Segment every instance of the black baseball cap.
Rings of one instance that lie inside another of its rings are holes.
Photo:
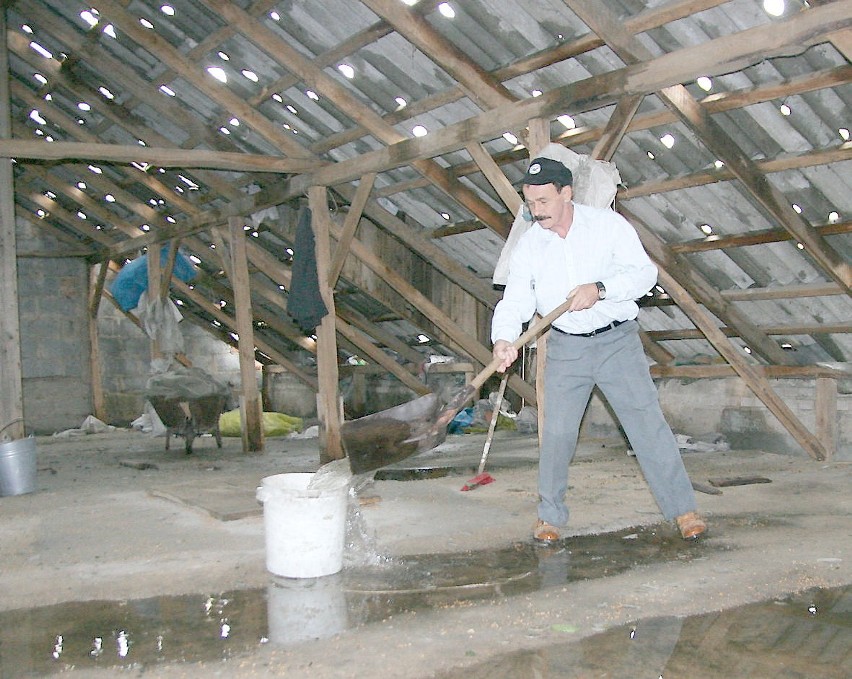
[[[571,170],[560,162],[549,158],[540,157],[532,160],[528,168],[521,181],[521,185],[542,185],[553,183],[563,186],[573,186],[573,176]]]

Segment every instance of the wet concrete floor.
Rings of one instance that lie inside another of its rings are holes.
[[[546,677],[564,679],[645,679],[685,678],[694,679],[745,678],[774,679],[848,679],[852,674],[852,586],[825,590],[816,589],[769,601],[686,618],[660,617],[642,620],[573,642],[569,641],[543,649],[506,654],[479,665],[436,675],[436,679],[492,679],[496,677]],[[557,628],[569,639],[576,630]]]
[[[268,643],[284,647],[333,635],[403,613],[506,598],[582,580],[610,576],[637,567],[666,561],[699,559],[719,548],[710,541],[683,542],[667,524],[598,535],[571,537],[566,543],[546,548],[523,542],[501,549],[445,554],[428,554],[347,567],[337,575],[314,579],[271,578],[266,588],[202,595],[166,596],[127,601],[85,601],[0,613],[0,677],[32,677],[92,667],[149,669],[163,663],[209,661],[237,657]],[[505,656],[498,676],[531,676],[532,667],[548,667],[547,677],[657,677],[690,661],[700,670],[721,671],[718,644],[734,647],[723,651],[744,663],[774,668],[768,675],[734,671],[729,676],[829,677],[850,676],[829,673],[835,662],[849,662],[851,606],[849,587],[703,616],[646,620],[577,642],[542,651]],[[793,669],[808,661],[811,674],[784,673],[786,667],[763,655],[786,658]],[[496,674],[492,662],[464,673],[467,678]],[[728,674],[679,672],[670,676],[728,676]],[[649,671],[637,674],[627,671],[641,661]],[[807,644],[818,643],[824,651],[810,653]],[[568,643],[573,631],[565,628],[564,632]],[[518,673],[502,671],[517,666]]]

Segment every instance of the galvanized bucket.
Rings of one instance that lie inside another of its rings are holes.
[[[31,436],[26,438],[0,443],[0,496],[14,496],[34,492],[36,488],[36,439]]]

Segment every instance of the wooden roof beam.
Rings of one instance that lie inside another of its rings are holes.
[[[695,297],[708,309],[730,327],[735,328],[739,335],[745,339],[754,352],[769,362],[785,365],[795,363],[791,356],[750,322],[734,305],[723,298],[715,287],[690,265],[683,255],[674,254],[667,245],[637,217],[622,206],[619,211],[631,222],[636,229],[645,248],[658,267],[661,275],[665,272],[667,278],[673,278],[685,289],[689,291],[690,298]],[[663,285],[667,292],[669,287]]]
[[[747,361],[716,326],[712,319],[699,306],[677,280],[666,271],[660,270],[661,282],[679,306],[748,386],[808,454],[817,461],[825,460],[827,456],[826,448],[801,422],[786,403],[775,392],[762,372]]]
[[[793,236],[788,230],[776,228],[772,229],[758,230],[740,234],[709,236],[705,238],[670,244],[672,251],[679,253],[688,253],[710,251],[794,240]],[[832,224],[817,225],[812,227],[821,237],[852,233],[852,221],[845,221]]]
[[[852,64],[831,69],[785,81],[781,84],[757,87],[744,90],[709,95],[700,100],[702,106],[713,114],[792,95],[832,87],[852,81]],[[720,180],[734,178],[730,172],[724,168],[703,173],[695,173],[674,179],[657,182],[648,182],[631,187],[619,189],[618,198],[622,200],[649,194],[712,183]],[[763,172],[773,172],[796,167],[802,167],[833,162],[852,157],[852,143],[847,142],[834,149],[822,150],[756,162]],[[569,147],[580,144],[600,142],[606,128],[582,126],[559,135],[553,140]],[[636,116],[628,124],[626,133],[648,129],[676,121],[676,116],[666,108],[657,111]],[[423,178],[385,186],[375,192],[377,196],[388,196],[404,191],[422,187],[427,184]],[[492,156],[500,164],[514,162],[528,155],[526,148],[518,148]],[[456,177],[461,177],[478,171],[478,166],[472,162],[457,164],[448,170]]]
[[[463,92],[483,109],[487,109],[518,100],[500,82],[458,48],[441,35],[419,12],[413,11],[397,0],[361,0],[364,4],[390,24],[396,32],[430,58],[456,81]]]
[[[37,64],[37,70],[47,77],[52,91],[57,83],[88,103],[96,113],[104,117],[104,123],[109,122],[122,128],[149,145],[180,148],[158,132],[145,124],[143,120],[134,114],[128,102],[118,105],[104,98],[101,94],[71,75],[65,63],[60,64],[54,59],[46,59],[30,49],[27,41],[21,34],[9,33],[10,47],[18,57],[31,64]],[[200,183],[205,184],[215,191],[232,199],[235,197],[236,190],[231,184],[212,173],[201,170],[195,173]],[[31,91],[21,83],[15,83],[13,90],[15,97],[30,101],[34,108],[43,108],[47,103],[42,96]],[[51,104],[47,110],[56,111],[57,107]],[[66,133],[75,134],[74,131],[66,129]],[[100,135],[94,135],[95,139],[100,140]],[[75,123],[73,127],[81,127]]]
[[[285,68],[298,75],[318,93],[332,101],[337,107],[367,129],[378,139],[384,143],[393,145],[405,139],[394,127],[384,122],[382,117],[351,94],[347,89],[325,73],[302,54],[290,46],[275,33],[230,1],[214,0],[200,0],[203,4],[223,18],[227,23],[237,26],[239,31],[248,37],[261,49]],[[460,184],[438,164],[430,159],[422,158],[409,163],[419,172],[503,236],[509,234],[505,217],[494,210],[472,190]],[[309,181],[303,186],[299,186],[300,195],[310,185],[328,185],[324,181]],[[351,181],[371,170],[366,170],[350,178]]]
[[[592,33],[496,70],[489,75],[498,82],[504,82],[540,69],[602,46],[603,42]],[[638,15],[627,20],[625,24],[632,33],[643,32],[722,4],[730,0],[673,0],[658,7],[647,9]],[[388,124],[396,124],[458,100],[466,95],[460,87],[455,86],[410,104],[400,111],[391,112],[383,117]],[[344,145],[364,136],[368,132],[362,127],[358,126],[327,137],[313,144],[311,149],[319,153]],[[435,2],[426,3],[422,0],[413,9],[426,13]],[[358,43],[358,47],[363,47],[364,43]],[[323,55],[319,55],[318,61],[322,60]],[[321,62],[326,65],[331,62]]]
[[[179,77],[185,80],[220,106],[231,115],[236,116],[284,154],[294,158],[310,158],[312,154],[283,130],[283,128],[267,118],[226,86],[212,79],[197,63],[190,60],[159,35],[142,27],[134,16],[114,0],[96,0],[92,4],[100,13],[104,20],[112,23],[141,47],[152,54]]]
[[[848,291],[852,291],[852,266],[822,238],[815,234],[779,191],[772,186],[756,165],[733,141],[694,98],[682,84],[661,88],[656,94],[701,141],[707,148],[717,156],[745,187],[753,199],[805,246],[806,250],[826,272]],[[601,3],[590,0],[564,0],[593,31],[605,39],[611,48],[628,64],[642,64],[653,60],[652,52],[634,36],[625,30],[613,12]],[[847,10],[852,12],[852,3],[848,3]]]
[[[303,182],[333,185],[352,180],[365,172],[386,170],[453,151],[474,141],[487,141],[500,136],[505,129],[517,127],[534,118],[549,119],[561,113],[579,113],[612,104],[625,94],[649,93],[705,75],[716,75],[743,68],[776,55],[800,51],[823,40],[826,33],[852,25],[852,0],[838,0],[828,5],[797,14],[786,20],[725,36],[644,62],[568,84],[544,93],[540,96],[501,106],[418,139],[407,139],[378,150],[321,169]]]
[[[69,23],[40,3],[30,1],[26,8],[27,19],[35,24],[39,30],[49,34],[71,54],[84,54],[87,60],[97,65],[97,69],[111,87],[132,92],[154,110],[188,133],[191,139],[221,150],[239,150],[232,142],[206,125],[203,121],[194,116],[178,102],[170,97],[163,96],[152,83],[140,77],[134,69],[117,58],[108,50],[96,43],[92,44],[76,27]]]
[[[287,174],[303,173],[325,166],[325,162],[318,159],[293,158],[215,151],[130,145],[124,145],[82,142],[54,142],[48,143],[43,140],[30,140],[10,139],[0,141],[0,157],[57,161],[74,160],[100,161],[121,165],[129,165],[135,162],[143,162],[165,168],[172,167],[183,168],[204,167],[216,169],[250,172],[257,171]]]

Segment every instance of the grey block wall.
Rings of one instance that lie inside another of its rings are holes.
[[[673,431],[689,436],[699,436],[714,432],[724,434],[732,448],[761,450],[792,455],[807,455],[775,417],[739,378],[732,377],[721,379],[685,380],[675,379],[658,380],[657,384],[662,408]],[[811,432],[815,432],[816,417],[815,404],[816,387],[813,379],[771,379],[771,385],[778,395]],[[834,460],[852,460],[852,398],[847,385],[841,382],[838,387],[837,404],[837,447]],[[596,435],[617,433],[615,421],[597,393],[593,397],[583,423],[584,431]]]
[[[17,225],[18,252],[50,256],[24,256],[17,259],[24,411],[27,432],[43,434],[78,426],[91,411],[90,353],[87,316],[87,267],[84,259],[60,256],[69,246],[48,235],[34,223],[18,218]]]

